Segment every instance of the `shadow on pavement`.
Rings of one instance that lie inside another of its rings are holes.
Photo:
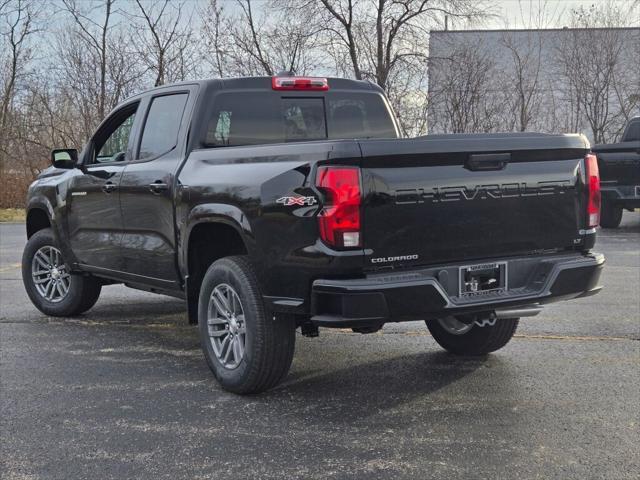
[[[359,421],[373,415],[378,415],[419,399],[424,399],[471,374],[488,362],[495,365],[500,359],[481,357],[468,358],[456,357],[444,352],[426,352],[417,354],[410,354],[363,363],[360,362],[338,370],[324,371],[322,367],[313,366],[310,370],[300,370],[290,375],[282,386],[260,395],[261,400],[268,401],[285,398],[301,405],[321,404],[316,411],[323,421],[339,423],[350,423]],[[349,355],[345,353],[334,360],[341,363],[349,362]],[[345,351],[348,346],[345,338]]]
[[[97,322],[104,321],[108,322],[119,321],[134,324],[140,324],[161,322],[172,323],[187,323],[186,316],[186,305],[184,301],[177,299],[150,294],[146,296],[137,296],[131,299],[124,297],[122,302],[114,302],[111,298],[99,300],[96,306],[78,318]]]
[[[441,351],[429,352],[428,337],[420,337],[425,353],[407,353],[405,343],[380,334],[364,340],[360,335],[348,335],[326,332],[323,336],[336,339],[329,348],[326,342],[302,339],[299,335],[293,368],[282,384],[274,389],[259,395],[240,397],[223,392],[206,366],[200,350],[196,327],[188,326],[182,315],[174,321],[178,328],[146,328],[129,330],[113,320],[120,319],[133,326],[144,326],[153,315],[170,315],[181,311],[181,302],[149,302],[144,312],[116,308],[112,305],[84,318],[95,325],[104,322],[110,333],[93,338],[101,344],[82,348],[93,358],[96,350],[113,348],[115,344],[119,353],[105,354],[143,359],[152,356],[172,378],[182,378],[186,381],[204,381],[203,398],[229,395],[241,402],[253,402],[281,410],[282,415],[312,408],[309,414],[319,421],[340,424],[354,422],[391,410],[418,399],[423,400],[485,366],[495,367],[494,373],[502,376],[501,359],[494,357],[457,357]],[[117,378],[120,373],[109,371]]]

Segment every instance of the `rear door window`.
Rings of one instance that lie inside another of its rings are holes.
[[[148,159],[158,157],[170,151],[176,146],[178,134],[188,94],[186,93],[159,96],[154,98],[149,108],[141,140],[138,159]]]
[[[380,95],[372,93],[337,93],[319,97],[280,96],[262,92],[230,92],[216,95],[203,143],[205,147],[235,146],[331,139],[372,138],[396,138],[397,134],[389,112],[383,99]]]
[[[276,97],[256,92],[219,94],[216,98],[213,113],[210,118],[206,135],[204,142],[205,146],[215,147],[275,143],[283,141],[282,126],[278,121],[276,110],[278,106]]]

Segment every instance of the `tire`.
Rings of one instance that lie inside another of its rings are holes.
[[[245,256],[233,256],[218,260],[211,265],[203,278],[198,303],[198,319],[201,344],[208,365],[217,380],[225,390],[240,394],[260,393],[277,385],[288,373],[293,357],[295,345],[295,322],[293,317],[285,316],[275,318],[265,310],[261,293],[253,267]]]
[[[610,201],[603,200],[602,204],[601,213],[600,223],[601,227],[609,229],[613,229],[618,228],[620,224],[622,219],[623,211],[622,207],[617,206],[609,202]]]
[[[485,324],[485,326],[481,327],[474,323],[468,330],[464,331],[464,329],[457,333],[452,333],[451,328],[445,328],[441,320],[435,320],[426,322],[428,328],[431,334],[438,344],[446,350],[456,355],[473,356],[485,355],[498,350],[506,345],[512,338],[517,328],[519,321],[518,317],[511,319],[497,319],[493,325]]]
[[[28,241],[23,252],[22,263],[22,277],[27,294],[36,308],[46,315],[58,317],[66,317],[78,315],[90,309],[98,300],[101,290],[101,283],[93,277],[69,273],[68,268],[58,249],[52,230],[48,228],[36,232]],[[65,291],[64,295],[53,286],[50,298],[42,294],[42,289],[49,286],[52,270],[46,268],[42,262],[45,258],[55,259],[55,274],[59,275],[58,280]],[[34,272],[44,272],[37,275],[38,283],[34,277]],[[34,265],[39,265],[37,270],[34,270]]]

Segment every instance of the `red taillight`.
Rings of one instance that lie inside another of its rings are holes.
[[[360,172],[358,168],[350,167],[319,167],[316,179],[316,185],[325,195],[325,204],[318,217],[320,233],[322,240],[329,245],[337,247],[361,247],[361,226],[360,215],[361,197]]]
[[[588,154],[585,158],[586,176],[586,182],[588,189],[587,218],[587,227],[589,228],[598,227],[600,220],[601,196],[599,172],[597,160],[596,156],[592,154]]]
[[[311,77],[272,77],[272,86],[273,90],[304,90],[325,91],[329,89],[327,78]]]

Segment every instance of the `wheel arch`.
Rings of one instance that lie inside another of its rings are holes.
[[[206,215],[201,207],[192,217],[192,221],[188,225],[182,249],[182,262],[181,269],[184,273],[189,319],[191,323],[197,323],[197,300],[202,279],[210,265],[215,261],[226,256],[250,254],[253,249],[253,238],[245,215],[236,207],[224,205],[224,212],[219,208],[206,210]],[[235,212],[233,208],[237,209],[240,213]]]
[[[27,238],[31,238],[35,233],[46,228],[50,228],[54,230],[54,234],[56,234],[53,218],[53,209],[47,201],[34,200],[36,201],[31,201],[27,207],[27,217],[26,222]]]
[[[40,206],[36,206],[29,209],[27,213],[26,220],[26,228],[27,238],[31,238],[35,233],[43,229],[52,227],[52,223],[50,217],[48,213],[45,209]]]
[[[185,264],[187,276],[191,274],[198,255],[205,251],[209,252],[218,259],[226,256],[250,253],[246,242],[238,228],[232,222],[224,221],[217,219],[213,219],[209,221],[201,221],[191,226],[185,245],[186,247]]]

